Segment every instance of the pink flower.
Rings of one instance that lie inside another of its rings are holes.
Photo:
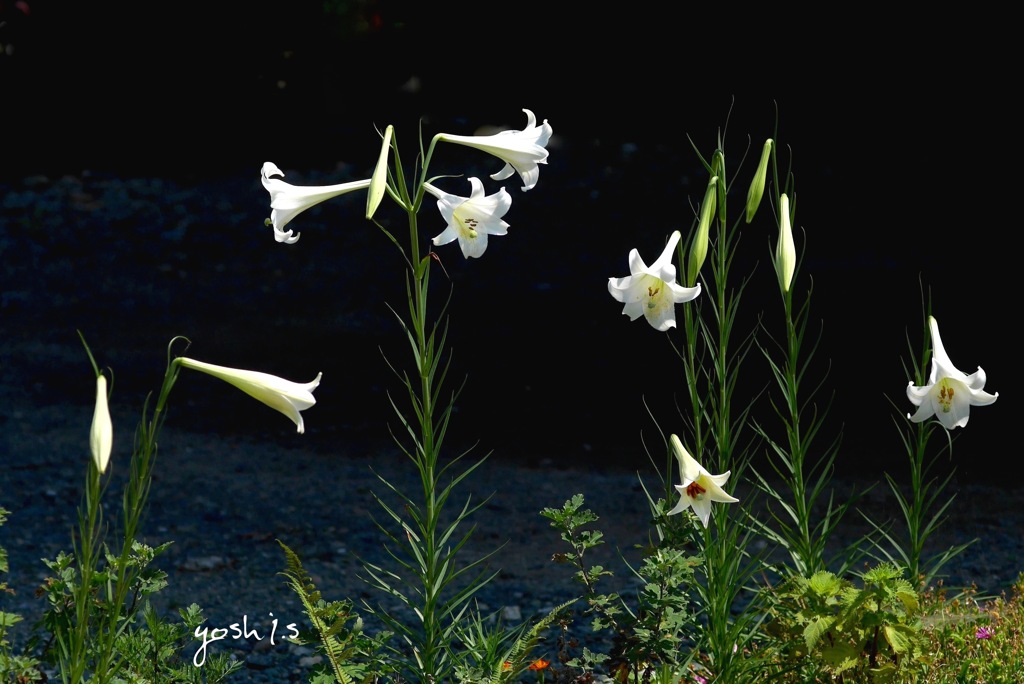
[[[976,639],[990,639],[993,635],[994,631],[986,627],[982,626],[977,629],[976,634]]]

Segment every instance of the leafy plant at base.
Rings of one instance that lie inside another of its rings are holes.
[[[689,598],[695,583],[695,570],[702,560],[667,542],[655,548],[647,549],[638,567],[630,569],[640,586],[635,596],[625,598],[617,594],[598,594],[596,585],[600,579],[614,574],[601,566],[587,566],[585,560],[586,551],[604,544],[600,530],[587,530],[582,527],[598,520],[598,516],[584,506],[584,495],[576,494],[559,509],[547,508],[541,511],[572,550],[555,555],[554,561],[576,566],[574,578],[584,586],[587,606],[581,615],[592,617],[592,632],[611,631],[614,645],[609,654],[597,654],[586,649],[574,658],[566,650],[559,654],[567,667],[578,668],[587,674],[603,664],[620,681],[640,681],[656,669],[664,667],[671,671],[681,671],[689,666],[695,655],[692,635],[696,632],[697,616]],[[563,634],[563,646],[569,645]]]
[[[828,571],[820,571],[807,578],[795,574],[773,590],[766,632],[775,641],[768,651],[777,657],[776,663],[788,677],[780,681],[805,682],[827,677],[840,682],[871,684],[902,682],[924,656],[928,645],[921,628],[921,605],[915,586],[904,578],[904,571],[894,564],[884,563],[869,570],[861,576],[861,587]]]
[[[243,668],[243,662],[225,653],[208,654],[201,668],[181,656],[183,650],[194,638],[195,631],[204,621],[201,608],[195,604],[179,610],[182,623],[173,623],[163,620],[147,601],[140,610],[144,626],[139,628],[131,626],[119,637],[116,646],[124,661],[122,680],[127,684],[218,684]]]
[[[281,573],[287,580],[288,584],[300,599],[305,613],[312,623],[312,632],[300,632],[300,641],[307,642],[315,640],[319,642],[318,648],[328,660],[324,670],[311,673],[311,683],[316,684],[335,682],[342,684],[350,684],[370,682],[388,669],[378,654],[391,633],[383,632],[371,638],[363,630],[363,621],[354,610],[351,601],[325,601],[301,563],[298,555],[282,542],[277,540],[287,556],[287,569]]]
[[[13,682],[17,684],[26,684],[44,679],[39,669],[40,661],[36,658],[26,653],[17,654],[13,652],[11,643],[7,639],[8,631],[24,619],[17,614],[0,610],[0,682]],[[0,545],[0,574],[7,574],[9,570],[9,564],[6,550]],[[4,594],[14,594],[14,590],[10,588],[5,580],[0,580],[0,597]],[[5,523],[10,512],[0,506],[0,527]]]

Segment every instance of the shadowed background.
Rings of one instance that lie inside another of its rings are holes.
[[[1017,199],[1015,130],[1003,92],[978,86],[972,75],[999,60],[938,36],[910,51],[893,35],[870,34],[874,45],[891,47],[886,60],[869,60],[823,39],[762,44],[737,35],[738,54],[719,63],[696,38],[709,32],[647,13],[556,15],[527,8],[477,9],[385,2],[259,2],[214,12],[201,4],[142,10],[114,4],[3,3],[2,109],[4,138],[0,248],[4,260],[1,335],[8,352],[5,376],[26,383],[25,402],[91,404],[93,389],[74,331],[81,328],[103,364],[115,368],[117,400],[133,407],[159,382],[169,338],[186,334],[196,359],[272,372],[300,382],[325,373],[302,440],[326,452],[349,440],[380,440],[394,421],[385,392],[401,392],[380,352],[404,369],[409,352],[386,305],[405,310],[402,265],[387,239],[362,218],[363,194],[335,199],[301,215],[291,226],[304,234],[296,246],[277,245],[262,223],[270,208],[258,174],[263,161],[275,161],[294,184],[327,184],[368,177],[380,146],[376,129],[393,123],[408,168],[418,132],[471,134],[481,124],[522,129],[524,106],[554,126],[550,158],[535,189],[523,194],[517,177],[503,183],[513,197],[509,235],[492,239],[483,259],[466,261],[454,244],[438,249],[443,267],[433,282],[454,285],[450,307],[453,387],[467,377],[452,430],[454,448],[475,443],[504,457],[586,466],[595,462],[644,468],[643,439],[657,438],[648,410],[666,432],[685,432],[674,403],[684,398],[682,370],[665,335],[625,318],[606,290],[607,277],[628,275],[627,254],[635,246],[650,264],[673,229],[687,234],[707,180],[693,149],[709,157],[721,132],[731,175],[730,214],[738,217],[763,139],[775,136],[796,175],[798,249],[806,249],[796,289],[813,288],[810,336],[822,331],[812,374],[830,373],[817,405],[835,396],[819,450],[845,425],[840,469],[900,469],[902,452],[893,420],[911,408],[905,397],[907,337],[918,351],[922,334],[921,282],[929,289],[948,353],[962,371],[983,366],[999,402],[976,410],[952,458],[965,478],[1011,478],[1016,375],[1011,250]],[[207,378],[190,377],[172,400],[173,424],[264,433],[268,439],[297,440],[288,423]],[[735,271],[756,273],[744,293],[744,335],[762,309],[770,327],[782,310],[769,259],[777,236],[766,204],[754,225],[744,228]],[[431,172],[485,176],[501,164],[473,150],[444,145]],[[768,378],[750,374],[736,398],[755,397]],[[422,216],[428,236],[444,228],[429,206]],[[402,234],[402,217],[391,212],[381,217]],[[448,178],[446,190],[464,194],[466,185]]]

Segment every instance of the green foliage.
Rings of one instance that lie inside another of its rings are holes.
[[[77,596],[88,596],[90,616],[92,624],[116,624],[118,632],[113,636],[113,651],[119,657],[108,668],[112,673],[108,681],[135,684],[157,682],[192,684],[221,682],[243,666],[225,654],[208,656],[201,670],[180,655],[192,643],[194,630],[203,623],[202,610],[195,604],[179,611],[182,622],[173,623],[160,618],[147,599],[167,586],[166,573],[151,566],[157,556],[168,547],[169,542],[153,548],[135,540],[126,564],[138,570],[132,574],[132,585],[126,593],[131,598],[119,604],[112,599],[121,593],[112,590],[119,557],[107,553],[105,566],[90,575],[90,587],[83,587],[74,556],[60,551],[54,559],[43,559],[51,574],[39,589],[49,605],[37,626],[32,644],[38,644],[43,635],[50,635],[43,647],[44,660],[59,665],[63,645],[75,626]],[[89,641],[83,656],[87,673],[93,671],[100,659],[107,655],[104,640],[96,638]],[[22,677],[11,681],[36,681]],[[137,615],[142,617],[141,625],[137,624]]]
[[[43,680],[43,675],[38,668],[40,661],[28,654],[18,654],[13,652],[11,643],[7,640],[7,635],[11,627],[23,620],[20,615],[0,610],[0,683],[12,682],[23,684]],[[8,574],[9,570],[8,556],[5,548],[0,545],[0,575]],[[14,590],[10,588],[5,580],[0,577],[0,598],[5,594],[14,594]],[[0,527],[6,522],[9,511],[0,506]]]
[[[597,594],[596,587],[599,579],[614,574],[600,566],[586,567],[584,556],[587,551],[604,543],[600,531],[582,529],[584,525],[597,521],[599,516],[584,507],[584,495],[576,494],[559,509],[545,508],[540,514],[551,520],[551,526],[559,530],[562,539],[570,545],[571,551],[555,555],[555,562],[573,564],[578,568],[573,577],[585,587],[587,607],[582,614],[592,617],[592,631],[610,630],[615,644],[610,653],[598,655],[584,649],[581,655],[566,659],[566,666],[589,671],[607,662],[611,670],[621,677],[639,678],[650,669],[665,666],[672,672],[688,665],[693,657],[693,635],[697,630],[697,613],[691,605],[691,594],[696,583],[695,570],[702,560],[666,539],[659,546],[649,549],[637,568],[631,568],[639,587],[636,595],[625,598],[617,594]]]
[[[512,628],[506,628],[495,618],[493,628],[487,626],[487,620],[476,611],[470,616],[466,617],[457,629],[457,637],[463,648],[453,654],[456,680],[464,684],[508,684],[516,681],[534,660],[532,653],[537,647],[542,634],[557,620],[564,619],[565,611],[578,599],[572,599],[555,607],[546,615],[533,624],[526,623]]]
[[[285,544],[278,540],[286,556],[287,569],[280,573],[287,579],[287,583],[298,596],[313,629],[300,632],[300,641],[319,641],[318,650],[327,658],[327,663],[311,673],[311,682],[318,684],[329,682],[340,684],[364,683],[372,681],[386,669],[381,659],[376,656],[391,634],[384,632],[371,639],[363,630],[363,621],[354,610],[351,601],[326,601],[303,566],[297,554]]]
[[[87,601],[90,629],[86,650],[82,654],[86,671],[94,671],[101,659],[116,653],[116,659],[105,665],[113,671],[126,666],[130,672],[130,664],[120,662],[126,655],[118,641],[133,633],[136,642],[147,638],[143,632],[133,632],[131,627],[140,608],[148,605],[148,598],[168,586],[166,573],[151,565],[157,556],[170,546],[170,542],[154,547],[132,540],[130,553],[123,558],[109,553],[105,557],[105,564],[94,568],[92,572],[82,573],[77,557],[62,551],[53,559],[42,559],[51,574],[44,581],[38,592],[46,599],[48,607],[36,629],[54,636],[43,653],[46,661],[58,664],[69,654],[64,650],[80,619],[79,602]],[[150,647],[156,655],[161,651],[157,643],[170,634],[162,628],[150,635],[154,642]],[[125,587],[118,586],[119,579],[129,584]],[[156,626],[153,615],[145,619]],[[111,650],[106,647],[107,642],[115,644]]]
[[[917,684],[977,683],[1018,682],[1024,670],[1024,574],[1020,574],[1009,594],[980,600],[974,587],[950,597],[943,588],[925,592],[922,600],[926,613],[922,628],[928,641],[928,657],[922,660],[915,674]]]
[[[539,514],[551,520],[551,526],[559,530],[561,538],[570,546],[571,551],[558,554],[554,557],[555,562],[571,564],[579,568],[574,576],[586,589],[589,597],[596,595],[596,585],[600,578],[614,574],[600,566],[585,567],[583,560],[587,551],[603,544],[603,532],[596,530],[584,530],[584,526],[599,519],[592,510],[583,508],[584,498],[583,494],[576,494],[563,504],[561,509],[545,508]],[[601,618],[597,618],[600,622],[594,628],[598,629],[607,626]],[[613,611],[607,614],[608,619],[615,615]]]
[[[822,676],[839,677],[838,681],[874,684],[905,681],[904,677],[923,659],[927,648],[927,640],[921,629],[922,610],[919,596],[914,585],[903,577],[904,571],[894,564],[882,563],[861,575],[861,587],[828,571],[820,571],[809,577],[794,575],[772,592],[771,616],[765,631],[774,641],[770,648],[780,668],[796,678],[787,681],[818,681]]]
[[[122,671],[118,677],[126,684],[218,684],[243,667],[243,662],[232,659],[228,654],[207,654],[201,668],[196,666],[188,659],[181,656],[182,652],[192,640],[195,631],[204,621],[201,608],[194,603],[178,612],[183,622],[177,623],[167,622],[159,616],[147,600],[141,610],[144,626],[137,628],[131,625],[116,639],[116,650],[123,656]]]

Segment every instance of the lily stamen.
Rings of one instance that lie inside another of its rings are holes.
[[[697,482],[693,482],[688,486],[686,487],[686,491],[687,495],[695,499],[700,499],[701,497],[707,490],[699,485]]]

